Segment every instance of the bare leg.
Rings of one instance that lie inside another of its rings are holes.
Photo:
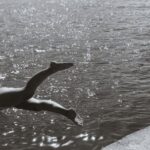
[[[50,67],[38,73],[31,78],[27,83],[24,89],[24,96],[26,100],[30,98],[34,95],[34,93],[37,88],[48,76],[57,72],[63,70],[67,69],[73,66],[73,63],[59,63],[51,62]]]
[[[0,107],[10,107],[18,105],[25,101],[26,101],[32,97],[36,89],[43,81],[44,80],[50,75],[61,70],[63,70],[71,67],[74,65],[71,63],[58,63],[52,62],[49,68],[42,71],[38,73],[29,80],[24,88],[11,88],[3,87],[5,88],[0,88]]]
[[[28,110],[37,111],[49,111],[53,112],[58,113],[65,116],[66,117],[71,120],[77,125],[83,126],[81,125],[83,125],[83,121],[81,117],[72,109],[68,109],[57,103],[51,100],[41,100],[33,98],[29,99],[29,100],[24,102],[17,106],[16,107],[16,108]]]
[[[5,108],[11,107],[19,104],[24,100],[23,88],[13,88],[3,87],[1,88],[0,89],[0,107]]]

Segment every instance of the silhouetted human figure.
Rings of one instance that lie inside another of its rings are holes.
[[[57,103],[51,100],[42,100],[34,98],[33,97],[34,94],[37,88],[48,76],[53,74],[59,71],[67,69],[73,66],[73,63],[61,63],[51,62],[50,67],[38,73],[31,78],[27,83],[25,87],[19,88],[14,88],[4,87],[0,88],[0,107],[3,108],[15,107],[19,109],[22,109],[36,111],[40,111],[42,110],[49,111],[61,114],[65,116],[71,120],[76,124],[78,125],[82,125],[83,123],[83,122],[79,115],[72,109],[68,109]]]

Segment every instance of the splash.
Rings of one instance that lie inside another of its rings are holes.
[[[78,114],[75,119],[75,123],[80,126],[83,126],[83,120]]]
[[[0,80],[4,80],[7,76],[6,74],[0,74]]]

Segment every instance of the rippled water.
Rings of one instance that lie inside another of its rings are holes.
[[[150,45],[150,2],[147,0],[125,0],[70,0],[15,0],[11,1],[7,0],[0,0],[0,86],[5,86],[16,87],[23,86],[31,76],[40,70],[48,66],[50,61],[74,62],[75,66],[71,69],[60,72],[52,76],[39,87],[35,96],[48,99],[51,98],[67,107],[74,107],[77,111],[84,119],[84,127],[77,127],[64,117],[50,112],[40,112],[36,113],[22,110],[12,109],[2,110],[0,113],[0,149],[22,150],[33,149],[63,149],[80,150],[84,149],[91,150],[98,150],[102,147],[134,131],[142,128],[150,124],[150,104],[149,100],[150,94],[150,53],[149,49]]]

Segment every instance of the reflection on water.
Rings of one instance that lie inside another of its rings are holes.
[[[21,118],[19,118],[14,114],[15,110],[7,110],[7,112],[4,110],[2,115],[1,113],[1,119],[3,119],[1,123],[1,135],[2,139],[1,144],[2,148],[9,146],[10,146],[10,143],[13,149],[16,143],[18,148],[23,146],[24,145],[31,145],[29,146],[33,148],[36,147],[44,147],[59,148],[59,147],[63,148],[68,147],[73,144],[76,145],[75,142],[78,141],[89,142],[89,141],[93,142],[97,140],[102,140],[102,138],[97,139],[97,137],[93,134],[90,135],[88,132],[80,133],[77,136],[75,130],[71,137],[67,137],[69,136],[67,135],[72,133],[72,128],[73,130],[77,127],[71,125],[66,125],[64,124],[65,127],[61,128],[61,124],[58,122],[62,120],[61,119],[56,121],[53,119],[50,120],[49,125],[51,127],[45,126],[45,122],[39,122],[39,119],[45,119],[41,117],[44,115],[44,114],[34,114],[38,116],[38,117],[33,119],[34,115],[33,113],[28,116],[26,115],[30,112],[24,112],[25,114],[20,114]],[[15,114],[19,113],[17,110]],[[6,117],[7,118],[3,118],[2,116]],[[47,116],[49,114],[45,114]],[[81,131],[81,128],[77,128],[80,129]],[[23,119],[27,118],[26,119],[26,120]],[[55,126],[57,125],[58,127]]]
[[[6,78],[6,74],[0,74],[0,79],[3,80]]]
[[[82,133],[78,135],[77,134],[76,138],[82,138],[83,141],[91,141],[89,140],[94,141],[96,140],[96,137],[93,135],[90,137],[88,133]]]
[[[60,143],[59,145],[57,137],[45,136],[43,136],[39,138],[37,137],[33,138],[32,141],[33,144],[31,145],[37,145],[37,144],[41,147],[45,147],[46,146],[56,148],[60,147]]]
[[[150,44],[149,37],[149,30],[150,22],[149,18],[150,12],[150,3],[146,0],[126,0],[126,4],[123,0],[71,0],[16,0],[12,1],[4,0],[0,0],[0,86],[6,86],[15,87],[24,86],[26,82],[33,74],[46,67],[50,61],[70,62],[74,62],[75,66],[69,70],[60,72],[52,76],[40,86],[35,95],[35,97],[46,99],[53,99],[67,107],[73,107],[84,118],[84,127],[78,127],[62,116],[48,112],[40,112],[36,113],[12,108],[0,111],[0,149],[9,149],[13,150],[20,149],[39,149],[43,148],[80,150],[81,149],[98,150],[102,147],[134,131],[149,125],[149,121],[150,111],[149,112],[150,85],[149,48]]]
[[[12,133],[14,133],[14,130],[13,130],[6,132],[2,133],[2,135],[6,136]]]

